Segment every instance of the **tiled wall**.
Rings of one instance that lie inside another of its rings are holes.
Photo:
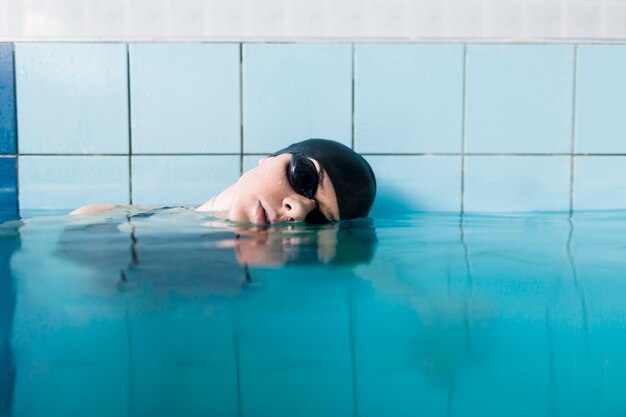
[[[17,43],[0,45],[1,69],[0,196],[3,207],[18,204],[22,208],[70,208],[97,202],[148,204],[199,204],[236,179],[242,170],[251,167],[264,155],[302,138],[314,137],[333,138],[351,146],[370,161],[379,179],[379,194],[373,214],[402,209],[465,212],[554,211],[609,209],[626,209],[626,59],[626,45],[528,44],[409,44],[136,43]],[[16,94],[17,120],[12,98]]]
[[[15,97],[15,90],[13,68],[14,70],[13,54],[11,45],[7,44],[0,44],[0,210],[6,210],[13,211],[17,210],[17,201],[16,138]]]
[[[481,38],[506,40],[553,39],[623,39],[626,35],[626,2],[620,0],[140,0],[0,0],[0,39],[23,41],[44,40],[106,40],[120,41],[225,40],[238,41],[245,39],[264,40],[342,39],[355,40],[382,39],[390,41]]]

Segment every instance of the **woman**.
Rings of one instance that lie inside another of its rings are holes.
[[[234,221],[249,222],[256,224],[266,224],[287,221],[318,223],[324,223],[367,216],[374,200],[376,191],[376,181],[373,171],[364,158],[345,145],[330,140],[320,139],[309,139],[291,145],[260,161],[258,166],[244,173],[237,182],[195,209]],[[72,215],[89,214],[122,207],[129,208],[138,206],[109,205],[87,205],[73,211]]]

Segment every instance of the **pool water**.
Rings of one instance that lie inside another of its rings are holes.
[[[417,213],[323,226],[244,227],[183,209],[152,213],[118,211],[94,217],[42,216],[5,222],[0,228],[0,416],[409,416],[624,416],[626,411],[626,212],[468,216]]]

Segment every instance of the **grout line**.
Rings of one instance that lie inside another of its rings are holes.
[[[571,157],[572,153],[476,153],[469,152],[463,153],[382,153],[364,152],[360,155],[369,156],[385,156],[412,157],[416,156],[423,157],[467,156],[474,157],[478,156],[485,157]],[[112,153],[20,153],[18,154],[10,153],[8,154],[0,154],[0,157],[31,157],[35,156],[40,157],[50,156],[77,157],[124,157],[128,154]],[[185,156],[268,156],[272,152],[267,152],[231,153],[133,153],[132,157]],[[578,157],[625,157],[626,153],[574,153],[573,156]]]
[[[437,157],[440,156],[469,156],[476,157],[474,156],[489,157],[500,157],[504,156],[509,157],[545,157],[564,156],[569,157],[572,153],[495,153],[468,152],[462,153],[369,153],[365,152],[360,155],[371,156],[423,156],[428,157],[433,156]],[[615,156],[626,156],[624,153],[618,154],[611,154],[607,153],[603,154],[597,153],[581,153],[574,156],[608,156],[606,157]]]
[[[351,82],[352,80],[351,87],[351,147],[354,151],[355,147],[355,49],[355,45],[353,42],[351,45]]]
[[[519,154],[509,153],[511,154],[467,154],[474,156],[571,156],[571,153],[551,153],[535,154],[531,153]],[[626,153],[617,153],[613,154],[609,153],[575,153],[574,156],[580,156],[584,157],[586,156],[593,157],[604,156],[608,157],[615,156],[626,156]]]
[[[243,101],[244,97],[243,90],[243,43],[239,43],[239,81],[240,115],[240,139],[239,166],[240,176],[243,175],[244,165],[244,121],[243,117],[244,105]]]
[[[574,58],[572,92],[572,114],[571,137],[570,176],[570,185],[569,212],[571,217],[574,210],[574,178],[575,158],[574,158],[576,147],[576,123],[577,89],[578,56],[578,46],[574,44]]]
[[[461,203],[460,212],[465,213],[465,200],[466,176],[465,178],[466,162],[465,158],[466,154],[466,95],[467,73],[467,45],[463,45],[463,63],[462,86],[462,110],[461,133]]]
[[[23,153],[18,156],[52,156],[75,157],[126,157],[130,154],[112,153],[37,153]],[[241,153],[229,153],[133,153],[132,157],[161,156],[239,156]],[[5,154],[8,156],[16,156],[16,154]],[[268,154],[260,154],[264,156]]]
[[[128,42],[126,45],[127,71],[127,83],[128,125],[128,172],[129,194],[129,204],[133,205],[132,161],[132,114],[131,91],[131,85],[130,50]]]
[[[242,154],[239,152],[235,152],[213,153],[200,153],[189,152],[185,153],[133,153],[133,156],[141,156],[143,157],[148,156],[239,156]]]

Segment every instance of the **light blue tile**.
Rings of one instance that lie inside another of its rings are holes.
[[[357,45],[355,67],[355,149],[362,152],[460,152],[462,141],[463,70],[463,45]]]
[[[16,73],[18,112],[19,153],[128,153],[128,109],[126,44],[87,44],[83,43],[69,44],[35,44],[21,43],[16,45]]]
[[[169,156],[132,156],[132,180],[133,204],[192,205],[198,205],[203,203],[238,180],[239,174],[240,156]]]
[[[574,191],[573,206],[574,210],[601,210],[626,209],[626,157],[620,156],[608,156],[588,157],[582,156],[575,158],[574,169]]]
[[[299,140],[316,137],[336,140],[349,146],[351,142],[352,128],[352,90],[351,57],[352,53],[350,45],[280,44],[244,44],[243,62],[244,103],[244,152],[272,152]]]
[[[570,157],[558,156],[467,156],[466,160],[465,177],[465,212],[516,212],[539,211],[564,211],[569,210],[570,187]]]
[[[19,158],[19,191],[20,209],[73,209],[83,205],[99,203],[128,204],[129,195],[128,157],[107,156],[24,156]]]
[[[132,147],[134,153],[238,153],[240,149],[240,62],[238,44],[210,44],[193,43],[189,44],[134,44],[129,46],[131,83],[132,131]]]
[[[466,148],[468,152],[504,153],[552,153],[569,152],[571,147],[574,47],[569,45],[472,45],[467,48],[466,79]]]
[[[576,112],[576,152],[585,153],[626,153],[626,85],[626,46],[620,45],[590,45],[579,47],[578,54]]]
[[[259,155],[245,155],[243,158],[243,172],[246,172],[251,169],[257,166],[260,160],[264,158],[265,158],[265,156]]]
[[[409,210],[420,211],[461,211],[461,156],[367,156],[366,158],[371,165],[377,179],[377,196],[371,214],[373,216]]]

